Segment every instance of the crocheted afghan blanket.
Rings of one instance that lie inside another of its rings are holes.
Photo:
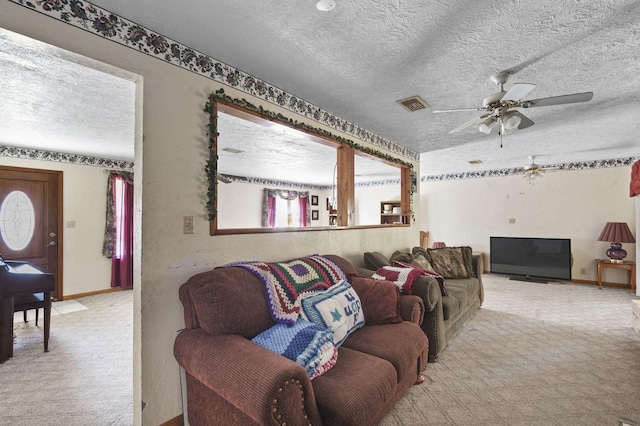
[[[385,280],[393,282],[400,290],[402,294],[413,294],[415,282],[417,278],[425,274],[423,270],[415,268],[385,266],[378,269],[371,277],[372,278],[380,280]]]
[[[285,262],[270,263],[264,262],[239,262],[227,265],[241,267],[255,274],[264,283],[264,289],[272,318],[277,322],[293,324],[299,316],[300,306],[297,300],[300,295],[306,292],[322,291],[347,278],[343,271],[334,262],[323,256],[314,255]]]
[[[291,326],[283,323],[279,323],[254,337],[251,341],[257,344],[296,362],[304,367],[308,375],[312,379],[321,375],[335,365],[338,354],[333,338],[333,332],[331,328],[325,328],[300,318]]]

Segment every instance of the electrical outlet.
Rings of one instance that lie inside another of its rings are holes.
[[[516,223],[516,219],[514,218],[509,218],[509,224],[514,224]]]
[[[580,274],[585,275],[586,275],[586,268],[580,268]]]
[[[194,217],[192,216],[184,216],[183,219],[183,233],[186,234],[193,234],[194,232]]]
[[[67,221],[66,224],[66,228],[75,228],[76,226],[76,222],[74,221]]]

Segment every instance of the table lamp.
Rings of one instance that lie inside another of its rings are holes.
[[[446,247],[446,246],[444,242],[435,242],[432,244],[432,248],[441,248]]]
[[[608,222],[605,226],[597,240],[600,241],[611,242],[611,247],[606,251],[606,255],[610,258],[611,262],[616,263],[623,263],[623,259],[627,256],[627,252],[622,247],[622,243],[635,243],[635,240],[627,224],[623,222]]]

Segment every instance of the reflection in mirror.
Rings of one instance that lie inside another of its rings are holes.
[[[270,227],[281,228],[301,226],[301,205],[307,227],[329,226],[329,211],[326,207],[326,199],[332,197],[335,177],[336,149],[333,145],[298,130],[236,110],[218,105],[218,229],[241,229]],[[270,190],[271,205],[265,206],[265,188]],[[273,216],[268,213],[275,210]]]
[[[354,226],[407,223],[400,213],[401,189],[401,168],[397,165],[393,165],[376,158],[360,154],[355,156],[355,217]],[[384,207],[392,206],[390,211],[385,211]],[[396,207],[395,212],[392,207]]]
[[[291,120],[238,100],[228,98],[220,91],[211,95],[206,109],[210,114],[210,144],[212,156],[206,170],[209,184],[207,206],[210,216],[211,234],[257,233],[342,228],[349,226],[375,226],[396,224],[391,219],[381,222],[381,201],[394,200],[402,205],[402,223],[409,224],[408,216],[410,211],[409,172],[412,165],[375,149],[365,147],[320,129]],[[355,178],[359,189],[354,190],[354,175],[359,175]]]

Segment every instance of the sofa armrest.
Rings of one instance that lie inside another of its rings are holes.
[[[185,371],[246,415],[260,424],[283,424],[321,424],[321,420],[316,404],[310,378],[302,366],[286,358],[264,348],[239,335],[210,335],[199,329],[183,330],[177,337],[174,344],[174,356]]]
[[[440,302],[442,297],[440,287],[435,277],[431,276],[420,276],[415,282],[413,294],[421,298],[424,303],[425,310],[429,312],[435,309],[436,305]]]
[[[414,323],[418,325],[422,325],[424,318],[425,309],[424,304],[421,298],[417,296],[413,295],[402,295],[400,299],[400,313],[402,317],[405,321],[409,321]]]

